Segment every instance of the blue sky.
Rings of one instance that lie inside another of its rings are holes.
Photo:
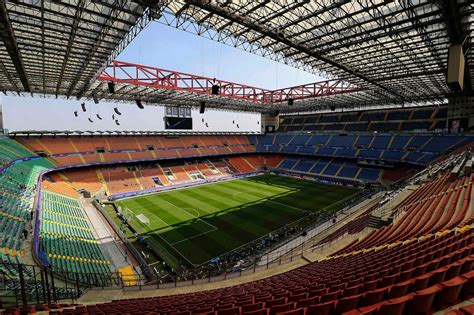
[[[154,22],[148,25],[117,58],[118,60],[152,66],[165,69],[218,78],[224,80],[269,89],[273,89],[320,81],[319,77],[285,65],[205,38]],[[124,116],[121,126],[117,126],[111,119],[97,120],[95,117],[97,113],[110,113],[117,104],[101,101],[99,106],[87,101],[88,112],[84,113],[80,112],[80,105],[81,101],[73,100],[39,98],[9,96],[0,98],[0,102],[3,106],[5,126],[11,130],[61,130],[68,128],[75,130],[151,130],[158,127],[153,121],[163,121],[163,113],[159,109],[140,111],[133,103],[125,112],[130,112],[127,117],[133,116],[133,120],[127,120]],[[74,110],[79,110],[80,117],[76,118],[73,114]],[[216,123],[210,125],[221,130],[216,119]],[[119,104],[120,109],[129,105]],[[89,123],[88,118],[94,119],[94,123]],[[209,112],[209,119],[213,116]],[[245,120],[244,114],[241,121]],[[252,128],[257,125],[252,123]]]
[[[224,80],[269,89],[283,88],[301,84],[314,82],[322,80],[320,77],[244,51],[236,48],[155,22],[153,22],[116,58],[119,60],[147,65],[165,69],[218,78]]]

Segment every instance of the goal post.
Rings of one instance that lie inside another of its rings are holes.
[[[150,228],[150,221],[148,217],[141,213],[141,214],[136,215],[136,217],[141,225],[145,226],[149,228]]]

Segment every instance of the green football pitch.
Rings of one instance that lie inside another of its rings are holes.
[[[189,267],[199,265],[230,251],[306,216],[308,211],[332,213],[340,209],[343,201],[356,194],[358,189],[272,175],[262,175],[253,177],[226,181],[148,195],[117,201],[116,204],[129,219],[129,223],[147,240],[169,265],[176,267],[181,263]]]

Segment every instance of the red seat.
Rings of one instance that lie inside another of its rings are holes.
[[[356,308],[362,295],[363,294],[358,294],[360,295],[357,295],[346,297],[339,299],[336,303],[336,313],[338,314],[352,310]]]
[[[409,289],[410,291],[411,292],[425,289],[428,287],[428,283],[431,275],[427,274],[416,278],[415,278],[411,285]]]
[[[450,280],[441,283],[442,289],[438,300],[439,306],[450,305],[455,304],[458,298],[461,291],[462,287],[467,281],[465,278],[457,277]]]
[[[413,314],[426,313],[430,311],[437,292],[441,289],[437,286],[432,286],[434,287],[427,288],[419,291],[413,294],[413,298],[408,305],[408,314]]]
[[[282,297],[277,299],[266,301],[265,303],[265,307],[268,308],[272,307],[273,306],[284,304],[286,303],[286,298],[284,297]]]
[[[460,308],[460,309],[463,314],[474,314],[474,304],[470,304],[472,305],[468,305]]]
[[[377,312],[377,314],[384,315],[402,315],[405,309],[407,302],[410,300],[411,296],[405,296],[398,298],[392,299],[388,302],[384,302],[380,307]]]
[[[327,302],[336,300],[339,297],[340,291],[335,292],[327,293],[321,296],[320,301],[323,302]]]
[[[467,280],[467,281],[464,286],[463,290],[463,294],[466,299],[470,298],[474,296],[474,270],[470,271],[470,272],[462,274],[461,276]]]
[[[374,281],[365,282],[362,286],[361,290],[360,291],[361,293],[369,291],[374,290],[376,289],[378,284],[378,280],[372,280]]]
[[[261,309],[263,308],[263,303],[261,302],[257,303],[244,305],[242,305],[242,312],[248,312]]]
[[[383,300],[388,290],[388,288],[381,288],[379,289],[370,291],[364,294],[364,296],[361,300],[361,306],[367,306],[372,305],[378,303]]]
[[[351,287],[347,287],[347,288],[343,290],[342,296],[345,297],[346,297],[358,294],[361,287],[360,285],[358,285]]]
[[[331,302],[321,303],[316,305],[312,305],[308,307],[307,307],[305,315],[330,315],[333,313],[335,306],[335,301],[329,301]]]
[[[272,315],[279,313],[280,313],[295,309],[294,308],[294,303],[289,303],[285,304],[281,304],[270,307],[270,309],[269,314]]]
[[[221,304],[214,307],[215,312],[216,311],[221,310],[228,309],[233,307],[233,304],[231,303],[227,303],[225,304]]]
[[[306,307],[312,305],[318,304],[319,302],[319,297],[309,297],[311,298],[302,299],[298,301],[297,300],[296,307]]]
[[[298,294],[292,295],[291,296],[287,298],[288,302],[296,302],[300,300],[305,299],[307,295],[306,293],[302,293]]]
[[[253,303],[253,298],[251,297],[250,297],[243,299],[239,299],[235,304],[235,306],[249,305]]]
[[[410,279],[411,278],[412,270],[410,269],[408,270],[406,270],[399,273],[397,279],[396,277],[395,283],[397,283],[405,281]]]
[[[399,274],[395,274],[397,275],[392,275],[386,276],[379,281],[378,287],[381,288],[393,285],[395,282],[395,281]]]
[[[428,287],[438,284],[445,280],[446,271],[448,270],[448,267],[444,267],[435,271],[430,275],[428,283]]]
[[[251,315],[267,315],[267,309],[263,308],[261,309],[255,310],[247,312],[242,312],[242,314]]]
[[[305,314],[305,310],[304,308],[300,308],[298,309],[282,312],[277,313],[277,315],[303,315]]]
[[[398,283],[390,287],[388,292],[387,297],[388,299],[392,299],[400,297],[405,295],[408,291],[408,289],[412,282],[412,280],[408,280],[400,283]]]
[[[238,307],[232,307],[234,308],[229,308],[217,310],[217,315],[229,315],[240,314],[240,308]]]
[[[443,280],[449,280],[460,275],[462,267],[463,267],[463,263],[459,262],[461,263],[455,263],[450,266],[446,272],[445,279]]]

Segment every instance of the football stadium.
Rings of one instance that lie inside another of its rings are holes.
[[[474,3],[469,0],[325,0],[318,1],[148,0],[0,0],[0,261],[0,314],[68,314],[357,315],[474,314],[474,49]]]

